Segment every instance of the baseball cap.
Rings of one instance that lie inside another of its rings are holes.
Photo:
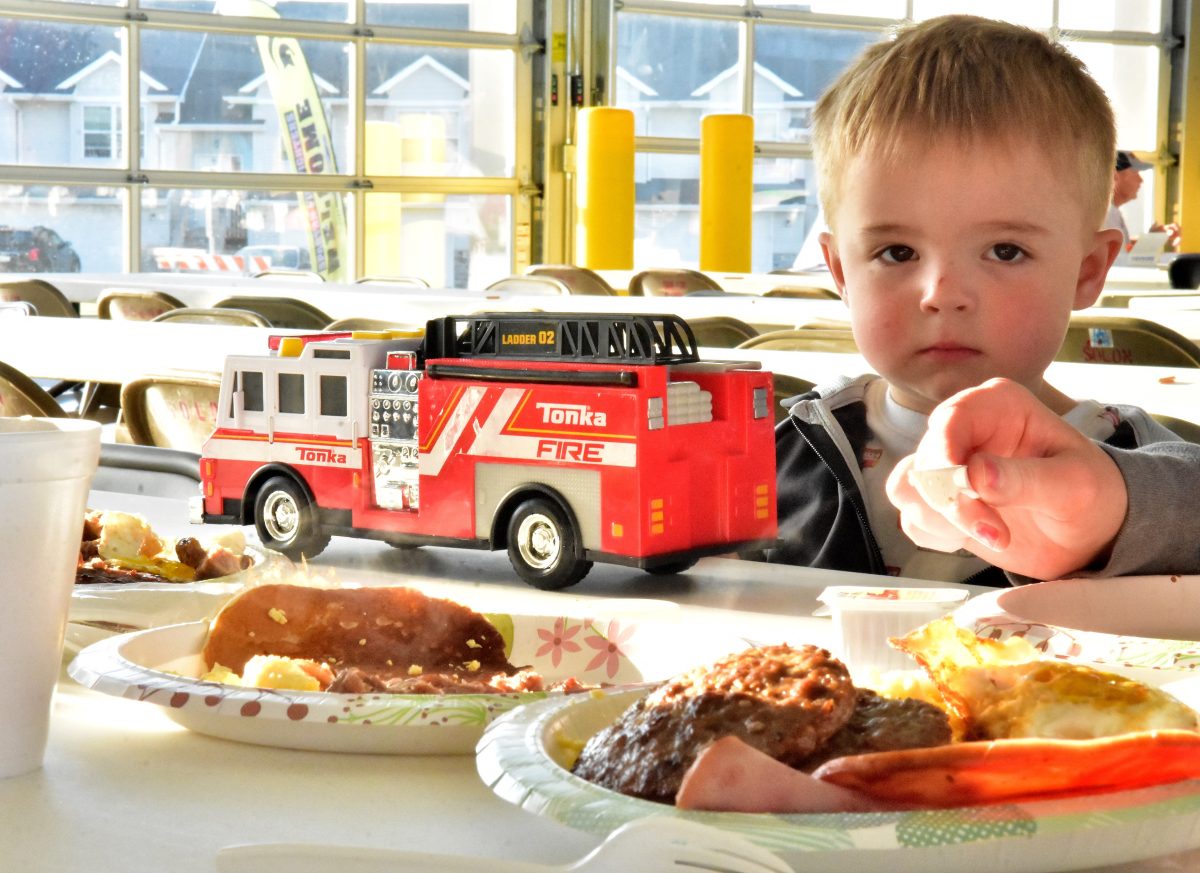
[[[1116,171],[1132,168],[1139,172],[1153,168],[1153,165],[1136,157],[1132,152],[1126,151],[1117,151],[1116,156],[1115,167]]]

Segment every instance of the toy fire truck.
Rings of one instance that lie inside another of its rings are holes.
[[[217,425],[201,452],[201,490],[193,516],[204,522],[254,524],[263,544],[294,558],[318,555],[333,534],[380,539],[400,547],[435,544],[507,550],[515,572],[535,587],[557,590],[581,580],[595,560],[637,566],[653,573],[681,572],[705,555],[767,545],[776,536],[775,475],[771,376],[752,363],[700,361],[687,323],[674,315],[508,313],[444,317],[429,322],[424,337],[347,333],[271,338],[269,355],[228,357],[221,389]]]

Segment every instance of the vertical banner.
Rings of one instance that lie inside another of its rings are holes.
[[[337,166],[328,124],[313,77],[298,41],[293,38],[262,35],[256,38],[271,94],[276,107],[284,151],[297,174],[337,173]],[[297,195],[309,236],[309,250],[313,269],[327,280],[338,281],[345,277],[343,256],[346,239],[346,222],[342,197],[338,192],[301,192]],[[279,19],[277,11],[265,0],[218,0],[217,11],[223,15]]]

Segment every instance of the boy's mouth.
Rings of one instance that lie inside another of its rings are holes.
[[[978,354],[980,350],[960,344],[951,342],[937,342],[920,350],[919,354],[924,357],[944,361],[950,361],[961,360]]]

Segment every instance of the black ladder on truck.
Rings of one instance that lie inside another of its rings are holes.
[[[462,316],[447,316],[431,320],[427,324],[423,353],[424,359],[451,358],[489,358],[540,361],[572,361],[593,363],[684,364],[699,362],[697,344],[691,328],[683,318],[672,314],[591,314],[539,313],[487,313]]]

